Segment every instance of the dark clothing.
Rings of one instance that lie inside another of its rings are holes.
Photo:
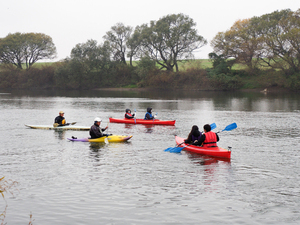
[[[219,141],[219,137],[218,134],[210,131],[211,132],[206,132],[209,133],[211,133],[207,135],[208,136],[215,134],[215,137],[213,142],[209,142],[209,139],[208,141],[206,135],[206,133],[202,134],[201,138],[200,139],[200,140],[195,144],[200,146],[206,142],[205,146],[206,144],[208,147],[217,146],[217,143],[215,143]]]
[[[89,133],[90,133],[91,139],[99,138],[105,136],[109,136],[105,134],[103,134],[103,131],[107,130],[105,129],[100,128],[97,124],[93,124],[95,125],[91,126]]]
[[[185,143],[189,144],[187,143],[193,143],[197,140],[199,142],[201,138],[202,135],[200,131],[199,134],[199,136],[189,135],[187,139],[186,138]]]
[[[58,125],[61,126],[65,126],[70,124],[68,122],[67,124],[65,118],[61,116],[57,116],[55,119],[54,123],[60,124]]]
[[[202,135],[200,131],[199,131],[197,126],[194,125],[192,128],[191,132],[189,134],[187,139],[185,139],[185,143],[189,144],[190,143],[194,143],[196,141],[200,142],[199,141]]]
[[[154,116],[152,114],[152,108],[147,108],[147,114],[146,112],[144,120],[153,120],[154,118]]]
[[[126,113],[125,116],[126,119],[133,119],[135,115],[135,114]]]

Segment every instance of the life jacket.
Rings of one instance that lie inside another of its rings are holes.
[[[65,125],[66,124],[66,120],[64,118],[62,121],[62,125]]]
[[[203,143],[203,146],[206,147],[210,147],[217,146],[217,136],[214,132],[208,131],[210,132],[206,132],[205,135],[205,139]]]
[[[126,113],[125,116],[125,118],[133,118],[132,114],[130,113]]]
[[[147,118],[147,114],[149,114],[150,119],[154,119],[151,113],[147,112],[145,115],[144,121],[145,120],[149,120],[149,118]]]

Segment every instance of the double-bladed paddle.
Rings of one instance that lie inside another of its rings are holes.
[[[164,151],[168,151],[172,153],[177,153],[181,152],[182,149],[192,144],[194,143],[192,143],[184,147],[178,147],[184,143],[185,142],[183,142],[179,144],[175,147],[171,147],[164,150]],[[215,129],[217,127],[215,123],[213,123],[209,126],[211,126],[211,130]]]
[[[178,145],[177,145],[177,147],[171,148],[166,149],[165,151],[168,151],[172,153],[180,153],[182,150],[183,149],[189,146],[190,145],[194,144],[192,143],[184,147],[178,147],[178,146],[179,146],[185,142],[183,142],[181,143]],[[228,125],[222,130],[216,133],[219,133],[225,131],[230,131],[237,128],[237,124],[235,123],[231,123],[233,124]],[[217,127],[216,126],[215,124],[211,124],[211,130]]]

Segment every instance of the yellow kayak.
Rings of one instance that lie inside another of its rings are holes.
[[[82,138],[78,139],[78,138],[72,136],[72,138],[66,138],[71,141],[88,142],[123,142],[127,141],[132,138],[132,136],[116,135],[109,135],[111,136],[106,136],[99,138],[94,139],[86,138]]]

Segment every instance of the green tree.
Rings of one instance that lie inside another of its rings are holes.
[[[256,22],[257,26],[257,30],[262,37],[262,41],[264,45],[264,49],[262,51],[262,56],[260,59],[262,63],[261,65],[266,65],[269,67],[276,69],[280,69],[286,73],[286,74],[290,74],[291,71],[295,73],[300,73],[300,9],[294,13],[289,9],[285,9],[287,10],[276,11],[270,14],[266,14],[260,17],[254,17],[252,20]]]
[[[139,56],[142,39],[142,35],[141,34],[143,29],[143,25],[141,26],[137,26],[134,31],[134,32],[127,41],[127,46],[129,50],[127,56],[128,57],[130,61],[130,65],[133,66],[132,63],[133,59],[141,59],[142,57],[143,56]]]
[[[159,65],[163,68],[169,71],[173,71],[174,66],[178,73],[178,61],[184,59],[189,59],[193,58],[193,51],[200,48],[206,44],[207,42],[203,37],[197,34],[197,30],[193,27],[196,25],[194,21],[186,15],[180,14],[172,14],[166,16],[162,18],[157,21],[151,21],[149,26],[145,24],[137,28],[142,30],[136,32],[141,34],[140,40],[139,53],[139,57],[145,56],[147,55]]]
[[[235,58],[234,62],[246,65],[250,71],[252,71],[257,68],[258,64],[258,60],[261,56],[262,52],[261,51],[263,45],[260,40],[261,38],[257,33],[256,29],[257,27],[252,24],[250,19],[240,20],[236,21],[230,29],[225,32],[220,32],[215,36],[211,42],[211,46],[213,47],[215,53],[223,56],[228,59],[231,58]]]
[[[7,64],[12,64],[19,68],[19,69],[23,69],[22,64],[25,64],[27,70],[35,63],[40,60],[45,59],[52,59],[56,57],[56,48],[50,36],[40,33],[20,33],[18,32],[14,34],[9,34],[4,38],[0,39],[0,62]]]
[[[71,51],[71,60],[74,62],[78,62],[76,63],[81,64],[81,68],[85,68],[83,70],[87,72],[87,73],[93,70],[95,70],[99,71],[105,67],[109,62],[110,64],[110,50],[109,43],[105,42],[102,46],[97,44],[97,41],[92,39],[85,42],[87,43],[77,44]]]
[[[126,43],[130,37],[131,34],[133,29],[129,26],[126,26],[122,23],[117,23],[116,25],[111,27],[111,30],[106,33],[107,34],[103,36],[104,39],[110,43],[110,47],[112,51],[114,61],[119,61],[125,64],[126,66],[126,53],[127,49],[126,47]]]

